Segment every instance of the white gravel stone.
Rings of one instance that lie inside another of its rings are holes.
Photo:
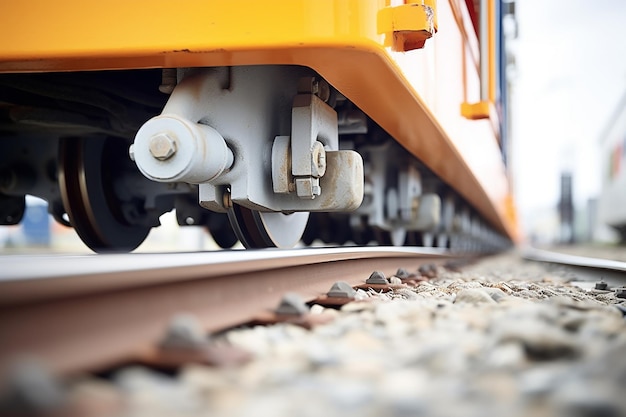
[[[476,304],[481,303],[495,303],[494,299],[490,295],[489,293],[482,289],[468,288],[470,289],[464,289],[460,291],[456,294],[455,303],[472,303]]]
[[[399,278],[395,276],[391,276],[389,279],[389,283],[393,285],[397,285],[402,284],[402,280]]]
[[[486,292],[494,301],[499,302],[507,297],[506,293],[501,289],[500,288],[492,287],[483,287],[482,290]]]

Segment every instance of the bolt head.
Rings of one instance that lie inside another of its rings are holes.
[[[433,264],[426,264],[419,267],[418,271],[421,275],[426,277],[429,278],[434,278],[436,277],[438,272],[437,270],[437,266]]]
[[[321,177],[325,174],[326,168],[326,152],[322,143],[317,140],[313,145],[311,151],[311,164],[312,176],[317,178]]]
[[[411,273],[407,270],[403,268],[398,268],[397,272],[396,272],[395,276],[401,279],[408,279],[411,275]]]
[[[347,282],[340,281],[333,284],[333,285],[327,294],[328,297],[335,298],[355,298],[356,292]]]
[[[388,281],[383,273],[379,271],[374,271],[366,281],[366,284],[379,284],[384,285],[389,284],[389,281]]]
[[[282,315],[301,316],[307,314],[309,310],[308,306],[306,304],[298,294],[292,293],[288,293],[284,295],[284,296],[279,305],[275,311],[276,315]]]
[[[149,143],[149,150],[152,156],[157,159],[163,161],[168,159],[174,155],[177,150],[176,141],[168,134],[164,133],[160,133],[151,137]]]

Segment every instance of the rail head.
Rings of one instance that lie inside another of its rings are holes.
[[[559,264],[569,266],[581,267],[599,269],[611,271],[626,272],[626,262],[621,262],[613,260],[579,256],[547,251],[529,247],[523,250],[522,257],[528,260],[541,262]]]
[[[286,250],[267,249],[242,251],[238,250],[205,252],[113,254],[55,256],[49,255],[21,255],[0,257],[0,306],[17,304],[108,291],[115,291],[194,280],[236,275],[258,271],[268,271],[291,267],[363,259],[392,258],[439,258],[444,259],[454,256],[448,251],[434,248],[386,247],[345,247],[341,248],[313,248]]]

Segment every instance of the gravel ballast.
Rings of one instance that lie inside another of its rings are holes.
[[[291,324],[238,328],[213,337],[213,342],[249,352],[251,361],[223,368],[191,364],[169,374],[138,366],[121,368],[105,379],[83,378],[69,386],[68,402],[79,405],[99,403],[99,407],[84,406],[83,415],[180,416],[494,416],[615,416],[626,415],[626,321],[622,312],[626,300],[615,297],[615,292],[581,288],[569,282],[573,277],[549,271],[540,265],[522,262],[515,253],[491,258],[455,273],[438,266],[437,278],[387,293],[357,290],[358,301],[336,310],[314,305],[310,314],[333,316],[333,321],[308,330]]]

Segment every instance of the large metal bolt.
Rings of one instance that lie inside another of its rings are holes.
[[[421,275],[426,277],[429,278],[436,278],[438,273],[437,266],[433,264],[426,264],[419,267],[418,271]]]
[[[313,143],[311,151],[311,168],[312,176],[317,178],[321,177],[325,174],[326,168],[326,153],[324,147],[322,143],[318,141]]]
[[[282,315],[301,316],[309,312],[309,309],[306,304],[298,294],[292,293],[285,294],[275,312],[278,315]]]
[[[405,269],[403,268],[398,268],[397,272],[396,272],[395,276],[401,279],[408,279],[411,275],[411,273]]]
[[[208,342],[208,338],[199,319],[193,315],[187,314],[177,314],[170,322],[165,336],[159,345],[163,348],[195,349],[203,346]]]
[[[596,282],[595,287],[596,290],[608,290],[608,285],[607,283],[603,281],[598,281],[600,282]]]
[[[355,298],[356,292],[348,283],[341,281],[337,281],[339,282],[334,283],[330,290],[328,291],[327,296],[333,298]]]
[[[374,271],[366,281],[366,284],[379,284],[384,285],[389,284],[383,272],[378,271]]]
[[[160,133],[151,137],[149,144],[149,150],[152,156],[157,159],[163,161],[168,159],[174,155],[177,151],[176,142],[171,136],[165,133]]]

